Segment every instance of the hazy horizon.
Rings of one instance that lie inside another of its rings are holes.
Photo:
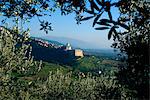
[[[59,10],[54,13],[53,12],[51,17],[43,17],[43,19],[47,20],[52,23],[52,26],[54,30],[49,32],[50,33],[46,34],[42,31],[38,30],[40,29],[40,26],[37,20],[38,19],[33,18],[31,21],[32,24],[26,25],[27,26],[32,26],[31,29],[31,34],[29,35],[36,37],[41,37],[45,36],[46,37],[50,36],[63,37],[75,39],[87,42],[88,43],[93,44],[88,46],[90,49],[92,45],[95,45],[95,48],[92,49],[99,48],[106,48],[111,49],[111,47],[110,47],[113,42],[113,40],[108,40],[108,30],[100,31],[102,30],[96,30],[92,27],[93,19],[83,22],[82,21],[80,25],[76,25],[75,14],[70,14],[66,16],[61,16],[61,12]],[[114,18],[116,18],[119,14],[117,13],[117,9],[113,9],[115,10],[112,10],[113,15],[115,15]],[[103,17],[107,17],[107,14],[105,14],[101,16]],[[98,25],[97,27],[99,27]]]
[[[42,35],[44,36],[32,36],[30,37],[36,38],[40,38],[45,40],[49,40],[56,41],[60,43],[65,45],[66,43],[70,43],[73,47],[77,48],[86,49],[103,49],[110,50],[108,49],[112,50],[114,48],[106,48],[100,47],[97,45],[93,43],[90,43],[89,41],[77,39],[78,38],[71,38],[73,37],[69,38],[71,37],[57,36],[48,36]]]
[[[30,36],[39,37],[43,37],[43,36],[47,37],[50,36],[63,37],[67,38],[76,39],[82,41],[84,41],[90,44],[89,47],[89,48],[93,48],[93,49],[98,48],[106,48],[111,49],[111,45],[113,42],[113,40],[108,40],[108,31],[110,30],[96,30],[92,27],[93,21],[93,19],[81,22],[81,24],[79,25],[76,24],[75,15],[74,13],[68,14],[70,15],[62,16],[60,10],[56,10],[56,12],[52,13],[51,16],[44,17],[46,16],[41,17],[41,20],[46,20],[50,22],[52,26],[53,30],[54,31],[49,31],[49,33],[47,34],[44,32],[40,30],[40,24],[37,17],[33,17],[29,23],[22,24],[24,29],[30,28]],[[119,15],[118,10],[117,8],[113,8],[111,12],[113,13],[113,18],[116,19]],[[105,13],[101,16],[101,18],[105,18],[109,16]],[[13,26],[13,22],[12,24],[11,19],[10,20],[9,18],[10,22],[9,24]],[[86,14],[85,14],[86,17],[91,16]],[[2,16],[0,19],[3,19]],[[100,26],[97,26],[94,28],[98,27]],[[93,47],[94,45],[94,48]]]

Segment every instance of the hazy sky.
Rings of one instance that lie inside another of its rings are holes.
[[[46,36],[54,36],[63,37],[67,37],[80,40],[91,43],[94,45],[96,45],[96,48],[110,48],[110,46],[112,42],[112,40],[108,40],[108,30],[103,31],[97,30],[95,30],[92,26],[93,19],[86,21],[83,22],[79,25],[76,24],[75,15],[76,14],[70,14],[66,16],[61,16],[61,14],[59,10],[57,10],[54,14],[53,12],[51,17],[43,17],[43,19],[47,20],[52,23],[53,31],[51,31],[47,34],[42,31],[38,30],[40,29],[40,24],[37,19],[38,18],[33,18],[30,23],[26,24],[25,27],[30,27],[31,29],[31,36],[39,37]],[[112,12],[114,18],[116,18],[119,14],[118,15],[118,10],[115,8],[113,8],[111,12]],[[101,17],[108,17],[107,14],[105,14]],[[89,46],[90,48],[90,45]]]
[[[39,25],[38,21],[34,19],[31,23],[32,23],[31,35],[34,36],[39,36],[37,37],[44,36],[52,36],[67,37],[72,38],[89,42],[97,46],[97,48],[110,48],[110,46],[112,42],[112,40],[108,40],[108,30],[101,31],[99,30],[95,30],[92,26],[93,19],[86,21],[83,22],[79,25],[76,24],[75,16],[76,15],[72,14],[65,16],[61,16],[61,15],[60,11],[56,11],[51,17],[47,17],[43,18],[51,22],[54,30],[49,32],[50,33],[46,34],[42,31],[39,31]],[[115,7],[113,10],[112,8],[112,13],[114,18],[116,18],[119,14],[118,15],[118,11]],[[105,14],[101,17],[107,17],[107,14]]]

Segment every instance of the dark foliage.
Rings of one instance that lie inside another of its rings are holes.
[[[34,18],[32,17],[37,17],[39,21],[41,26],[41,30],[43,30],[47,33],[52,30],[51,23],[47,22],[49,21],[44,21],[41,19],[39,19],[43,16],[51,16],[51,12],[54,12],[55,10],[55,5],[54,7],[51,3],[53,2],[50,0],[0,0],[0,10],[1,14],[4,18],[3,20],[2,18],[2,23],[5,23],[8,18],[14,18],[14,22],[15,21],[22,20],[21,21],[23,25],[26,21],[30,21],[30,19]],[[16,17],[18,19],[16,20],[15,19]]]
[[[139,99],[148,99],[149,89],[149,65],[150,67],[149,60],[149,31],[150,5],[147,1],[149,0],[143,0],[139,1],[135,0],[120,0],[113,2],[111,1],[113,0],[87,0],[85,3],[85,0],[54,0],[56,3],[56,7],[60,6],[62,13],[62,15],[65,15],[74,12],[76,13],[76,19],[78,24],[83,21],[85,21],[94,18],[93,25],[94,28],[96,24],[97,25],[101,26],[97,28],[95,28],[99,30],[110,29],[109,33],[108,34],[108,39],[109,39],[113,38],[114,42],[111,46],[118,49],[120,49],[121,53],[127,55],[127,59],[124,60],[127,62],[127,66],[121,66],[120,69],[119,73],[117,73],[118,78],[120,83],[130,90],[131,90],[132,95]],[[39,18],[39,17],[46,15],[45,11],[50,11],[50,12],[54,11],[51,5],[50,4],[51,0],[1,0],[0,5],[0,12],[2,12],[2,16],[4,16],[7,18],[20,18],[21,20],[25,20],[30,19],[36,16]],[[48,30],[52,30],[51,25],[50,23],[43,21],[39,20],[41,23],[42,28],[47,34]],[[118,20],[114,20],[111,11],[112,7],[116,7],[119,8],[120,14],[120,16],[116,19]],[[108,13],[108,18],[102,19],[101,17],[104,12]],[[87,17],[85,17],[81,13],[87,13],[91,15]],[[2,23],[5,23],[5,20],[2,20]],[[86,6],[88,5],[88,2],[90,6]],[[123,30],[121,31],[118,30]]]
[[[120,0],[115,2],[103,0],[102,1],[98,0],[89,0],[86,2],[90,3],[90,7],[88,6],[84,6],[83,12],[90,14],[90,16],[85,18],[83,14],[82,16],[82,12],[75,8],[75,9],[72,10],[75,11],[77,15],[77,19],[78,23],[87,20],[94,18],[93,24],[93,28],[96,25],[102,26],[100,27],[94,28],[97,30],[101,30],[110,29],[108,35],[108,39],[109,39],[113,38],[114,42],[111,46],[118,49],[120,49],[122,57],[124,54],[127,55],[127,59],[122,60],[127,62],[127,66],[121,66],[119,67],[120,71],[117,74],[119,82],[126,86],[127,88],[137,92],[132,93],[137,97],[141,99],[148,99],[149,89],[149,65],[150,67],[149,60],[149,30],[150,32],[149,27],[150,10],[149,6],[150,4],[145,0],[141,1],[131,0]],[[114,20],[111,13],[111,7],[115,7],[119,8],[120,14],[120,15],[117,20]],[[100,18],[104,11],[108,13],[108,18],[104,19]],[[65,3],[63,4],[67,4],[67,0],[63,2]],[[62,7],[63,9],[63,5],[61,5]],[[121,30],[123,31],[118,31]]]

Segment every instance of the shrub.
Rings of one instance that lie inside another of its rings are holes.
[[[37,73],[40,70],[41,66],[39,66],[34,60],[33,62],[33,57],[30,56],[30,46],[26,44],[26,40],[28,40],[27,35],[28,34],[23,33],[23,37],[21,34],[21,36],[17,34],[16,30],[10,30],[3,28],[0,32],[0,91],[0,99],[19,100],[48,100],[46,99],[55,100],[60,100],[65,99],[78,100],[82,99],[86,100],[90,100],[117,99],[127,99],[131,98],[132,100],[132,95],[128,94],[129,93],[127,89],[120,85],[116,79],[115,81],[115,77],[109,76],[103,76],[95,77],[90,74],[84,75],[86,74],[82,73],[77,77],[74,77],[73,73],[72,72],[65,74],[64,74],[59,70],[50,73],[46,81],[37,78],[33,80],[29,78],[34,78],[33,75]]]
[[[38,68],[39,68],[37,63],[33,61],[33,59],[30,55],[30,51],[27,58],[27,50],[29,50],[30,46],[25,44],[26,40],[28,39],[26,31],[25,33],[24,31],[23,35],[19,35],[16,30],[7,29],[3,27],[0,27],[1,28],[0,33],[0,91],[0,98],[4,100],[5,99],[14,99],[16,100],[20,98],[26,98],[27,93],[28,95],[27,89],[28,91],[28,82],[21,80],[21,77],[26,76],[29,74],[31,68],[34,67],[35,67],[34,71],[36,72]],[[17,46],[18,42],[21,45]]]
[[[101,100],[118,99],[123,99],[132,98],[132,96],[127,96],[127,93],[128,91],[120,85],[119,85],[115,79],[115,77],[106,76],[94,77],[89,74],[86,76],[82,76],[82,75],[77,78],[72,78],[72,74],[71,72],[67,74],[62,74],[58,69],[56,73],[50,72],[49,76],[46,82],[43,83],[45,84],[39,84],[39,88],[41,92],[38,94],[35,95],[39,95],[40,93],[41,98],[45,100],[67,100],[81,100],[79,99],[88,100]]]

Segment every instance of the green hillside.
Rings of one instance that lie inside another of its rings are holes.
[[[55,70],[60,69],[64,71],[64,72],[71,71],[75,74],[80,73],[78,72],[88,73],[92,73],[94,75],[99,75],[99,71],[103,72],[101,73],[105,75],[111,74],[114,74],[115,71],[117,71],[117,66],[121,63],[118,61],[112,60],[112,56],[109,52],[105,51],[104,54],[107,54],[107,58],[106,56],[94,56],[94,51],[90,50],[91,51],[93,52],[93,56],[92,54],[88,55],[89,54],[83,53],[86,55],[82,58],[76,59],[68,56],[67,52],[64,52],[63,50],[52,47],[45,47],[40,45],[35,41],[34,40],[31,42],[32,48],[32,56],[34,56],[34,59],[38,61],[42,60],[43,62],[43,66],[44,66],[39,74],[39,76],[43,76],[42,77],[46,76],[49,72],[50,71],[57,71]],[[59,43],[56,41],[53,43]],[[96,54],[97,54],[97,50],[95,53]],[[100,54],[103,55],[103,52]],[[39,39],[41,38],[37,38],[35,39]],[[44,39],[43,41],[45,41]],[[61,44],[60,42],[59,44]],[[54,44],[56,45],[58,44]]]

